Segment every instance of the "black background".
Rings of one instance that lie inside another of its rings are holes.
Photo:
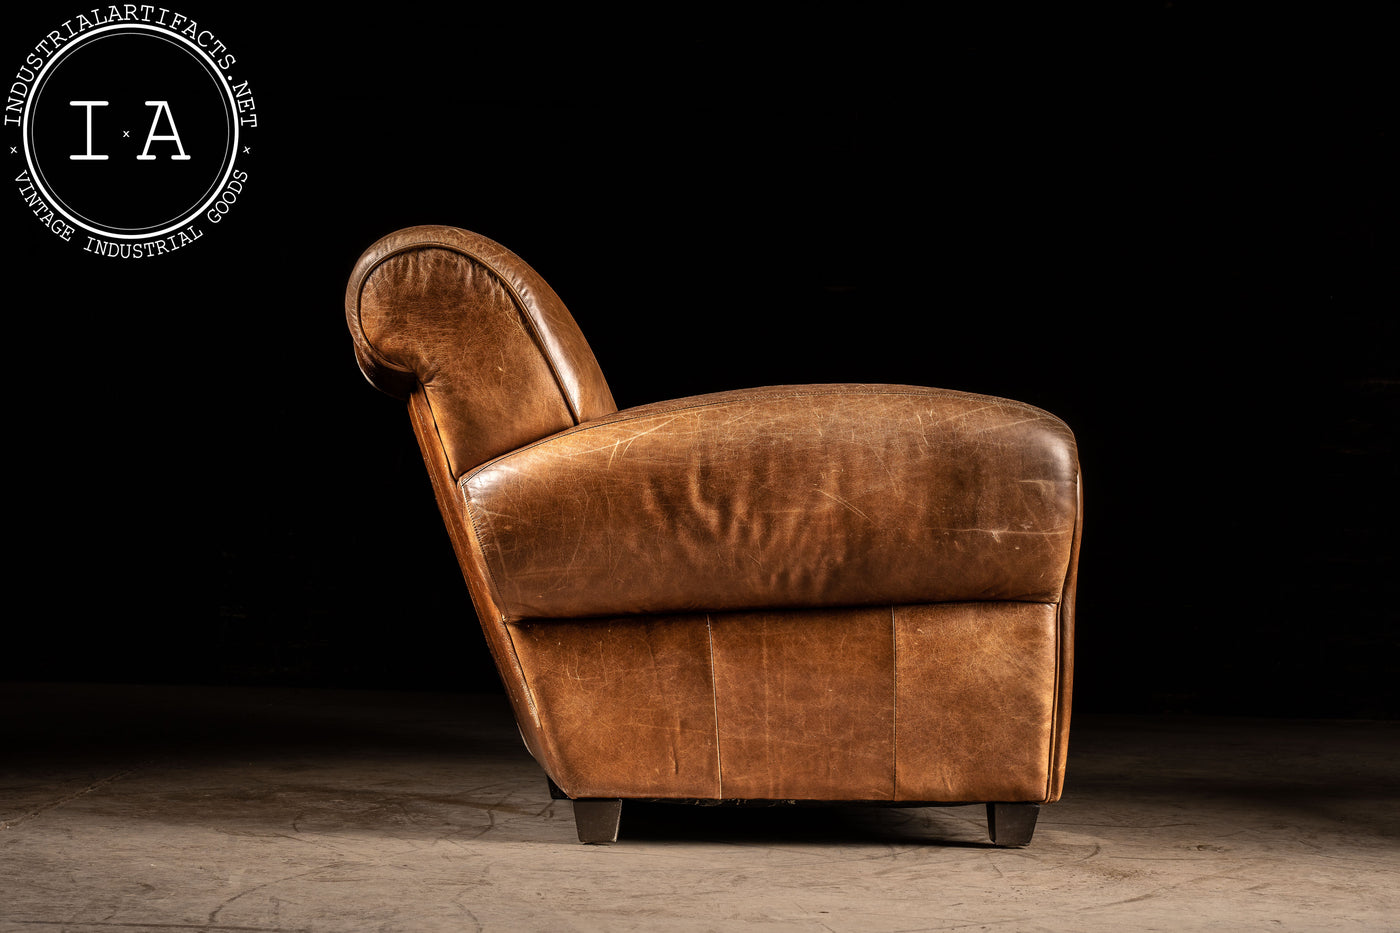
[[[343,288],[356,257],[379,236],[406,225],[445,222],[487,234],[523,256],[557,289],[589,336],[620,405],[763,383],[865,381],[933,385],[1010,396],[1058,413],[1079,436],[1086,489],[1075,699],[1078,710],[1389,717],[1396,715],[1395,524],[1396,330],[1393,55],[1376,6],[1274,5],[1246,8],[1187,2],[1095,7],[970,5],[907,18],[856,14],[760,21],[750,13],[672,7],[665,17],[427,4],[326,13],[235,4],[174,5],[229,45],[259,104],[245,199],[195,246],[150,261],[100,258],[58,241],[28,215],[13,184],[4,206],[10,541],[5,678],[498,690],[401,404],[375,392],[357,371],[343,321]],[[7,80],[42,35],[81,9],[8,13],[0,59]]]

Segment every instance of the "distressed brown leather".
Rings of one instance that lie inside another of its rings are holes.
[[[713,621],[713,645],[718,725],[722,764],[722,795],[748,799],[893,800],[895,761],[893,646],[890,609],[838,609],[723,615]]]
[[[631,616],[574,623],[513,623],[509,628],[512,643],[529,675],[531,697],[547,730],[556,767],[554,781],[578,797],[656,797],[658,788],[667,788],[666,797],[719,799],[721,787],[709,623],[705,615],[682,616]]]
[[[554,779],[578,796],[905,801],[1045,801],[1058,796],[1052,755],[1059,627],[1054,605],[1018,602],[973,602],[918,606],[640,617],[513,623],[508,627],[562,767]]]
[[[1020,403],[947,391],[899,386],[789,386],[707,396],[617,413],[527,445],[469,472],[460,483],[488,568],[494,601],[510,619],[568,618],[613,613],[880,605],[973,600],[1057,600],[1068,569],[1077,513],[1077,465],[1069,432],[1059,420]]]
[[[411,421],[482,628],[530,751],[562,790],[575,797],[856,800],[910,802],[1049,802],[1062,793],[1071,705],[1074,601],[1081,522],[1081,484],[1073,434],[1055,417],[1018,402],[935,388],[870,385],[780,386],[738,390],[617,410],[592,352],[558,296],[518,257],[482,236],[446,227],[417,227],[391,234],[365,252],[346,287],[346,313],[357,359],[370,382],[408,402]]]
[[[1053,760],[1061,630],[1056,606],[1052,603],[999,601],[898,607],[894,609],[895,679],[898,685],[896,800],[1032,801],[1057,799],[1062,776]]]
[[[347,319],[361,369],[373,384],[401,399],[420,390],[426,398],[448,463],[458,473],[544,435],[614,411],[617,407],[590,347],[562,302],[544,280],[510,251],[483,237],[449,227],[416,227],[384,237],[361,257],[346,288]]]

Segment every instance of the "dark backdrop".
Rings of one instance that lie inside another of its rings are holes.
[[[1037,14],[979,5],[974,13],[773,22],[701,8],[663,21],[522,13],[508,20],[462,3],[326,13],[200,2],[174,7],[216,28],[251,78],[260,113],[246,194],[224,226],[178,254],[140,262],[95,257],[59,243],[27,215],[13,186],[4,200],[11,541],[6,678],[498,690],[401,405],[373,391],[357,372],[342,318],[343,287],[357,255],[380,235],[413,223],[453,223],[493,237],[524,257],[556,287],[591,340],[620,405],[760,383],[869,381],[934,385],[1016,397],[1061,415],[1079,436],[1087,491],[1075,698],[1079,710],[1393,717],[1396,411],[1393,57],[1374,9],[1317,3],[1220,14],[1213,4],[1183,2]],[[9,70],[73,8],[8,13],[0,64]]]

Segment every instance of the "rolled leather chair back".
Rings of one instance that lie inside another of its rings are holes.
[[[593,352],[568,310],[548,284],[518,256],[484,237],[451,227],[425,226],[398,231],[376,242],[359,260],[347,286],[346,314],[360,368],[373,386],[402,399],[421,390],[453,478],[490,459],[561,430],[616,411],[616,405]]]

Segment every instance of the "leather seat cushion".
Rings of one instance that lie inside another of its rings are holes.
[[[641,613],[906,604],[977,600],[1059,601],[1067,575],[1078,514],[1079,478],[1073,435],[1059,419],[1023,403],[955,391],[902,386],[832,385],[771,387],[701,396],[629,409],[555,434],[495,459],[460,477],[459,486],[487,567],[492,599],[507,620],[561,619]]]

